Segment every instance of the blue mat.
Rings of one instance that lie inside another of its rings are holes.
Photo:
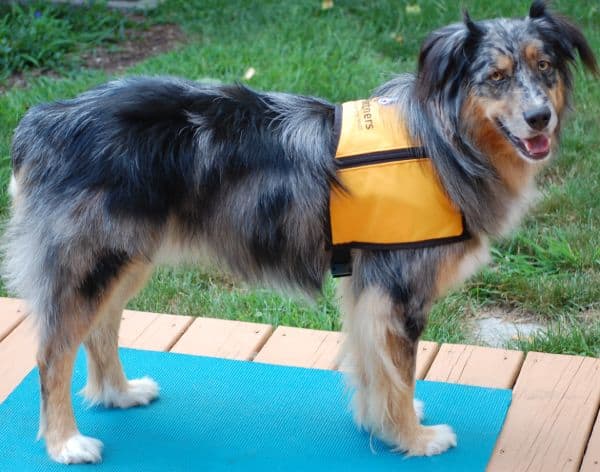
[[[511,390],[490,389],[433,382],[417,382],[417,396],[425,402],[425,424],[448,423],[458,434],[458,446],[441,455],[427,458],[404,458],[365,432],[359,431],[353,423],[341,373],[337,372],[287,367],[193,356],[123,349],[121,355],[129,377],[152,376],[161,386],[161,398],[149,406],[123,410],[111,410],[100,407],[86,409],[81,398],[74,396],[75,413],[81,433],[101,439],[105,445],[103,464],[96,466],[61,466],[50,462],[45,453],[43,441],[35,442],[39,411],[38,370],[32,372],[0,407],[0,471],[100,470],[176,471],[181,470],[224,471],[305,471],[364,470],[425,471],[484,471],[511,400]],[[80,353],[75,367],[73,391],[81,390],[85,382],[85,357]]]

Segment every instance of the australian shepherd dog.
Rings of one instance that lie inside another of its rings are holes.
[[[170,78],[134,77],[113,81],[71,99],[32,107],[17,127],[12,148],[12,212],[4,240],[4,275],[10,289],[26,300],[39,325],[38,365],[41,384],[40,434],[52,459],[62,463],[100,462],[103,443],[79,432],[73,415],[70,388],[74,359],[81,342],[87,350],[88,379],[82,395],[93,404],[124,408],[150,403],[158,394],[158,385],[149,378],[127,380],[118,357],[117,339],[122,309],[147,281],[156,265],[172,256],[204,253],[246,281],[276,285],[311,294],[318,293],[331,264],[331,244],[327,226],[330,192],[338,183],[334,155],[334,105],[320,99],[281,93],[261,93],[239,85],[215,85]],[[354,391],[353,408],[357,423],[407,455],[437,455],[458,443],[450,425],[421,426],[422,404],[413,401],[416,345],[433,301],[488,260],[489,242],[516,225],[534,193],[534,177],[555,153],[572,86],[572,67],[578,54],[586,68],[598,72],[595,56],[580,30],[569,20],[550,11],[542,1],[535,0],[526,18],[473,21],[465,12],[464,21],[433,31],[422,45],[416,74],[400,75],[378,89],[374,96],[391,98],[405,120],[410,135],[424,147],[450,200],[461,210],[470,238],[449,244],[405,249],[353,249],[351,276],[341,279],[339,286],[346,338],[343,351]]]

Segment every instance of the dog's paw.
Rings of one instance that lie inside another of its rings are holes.
[[[451,427],[447,425],[437,425],[433,426],[420,426],[421,429],[416,439],[408,448],[406,452],[408,456],[430,456],[440,454],[448,449],[457,445],[457,438]]]
[[[103,446],[102,442],[94,438],[81,435],[82,434],[75,434],[54,451],[49,447],[49,455],[54,461],[65,464],[94,463],[100,462],[102,458],[102,452]]]
[[[102,405],[106,407],[127,408],[142,405],[146,405],[158,397],[159,387],[157,383],[152,379],[148,377],[139,378],[127,381],[127,388],[124,390],[118,390],[110,386],[104,386],[99,392],[97,389],[87,386],[80,392],[90,405]]]
[[[141,405],[146,405],[158,397],[159,387],[157,383],[152,379],[148,377],[142,377],[144,378],[129,380],[128,383],[128,387],[126,391],[122,392],[114,392],[109,402],[110,406],[121,408],[128,408]]]
[[[419,422],[423,420],[424,416],[424,402],[420,400],[415,398],[414,400],[413,398],[413,405],[415,412],[416,415],[419,421]]]

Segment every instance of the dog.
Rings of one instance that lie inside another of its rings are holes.
[[[155,265],[174,256],[204,253],[246,281],[271,284],[311,294],[318,293],[332,261],[332,249],[328,210],[332,191],[344,191],[334,156],[336,107],[323,99],[279,93],[260,93],[240,85],[208,85],[179,79],[138,77],[116,80],[68,100],[37,106],[28,111],[15,131],[12,149],[11,214],[4,240],[4,276],[10,289],[26,300],[39,325],[38,363],[41,386],[40,434],[52,459],[61,463],[100,462],[103,443],[79,433],[71,407],[70,382],[76,350],[82,342],[87,350],[88,378],[82,395],[91,403],[120,408],[149,404],[158,394],[158,385],[149,378],[127,380],[118,357],[117,338],[122,307],[146,283]],[[460,210],[469,237],[443,244],[401,247],[350,247],[351,275],[341,279],[339,286],[346,338],[343,351],[354,393],[353,410],[357,423],[399,450],[414,456],[439,454],[458,443],[450,425],[421,426],[422,404],[413,401],[416,347],[433,301],[489,260],[489,241],[514,227],[534,195],[534,178],[555,152],[572,88],[572,67],[578,54],[586,68],[598,74],[596,59],[581,31],[569,20],[550,11],[543,1],[535,0],[526,18],[473,21],[465,12],[464,21],[432,32],[421,48],[417,73],[397,76],[374,94],[390,101],[413,139],[423,147],[449,200]]]

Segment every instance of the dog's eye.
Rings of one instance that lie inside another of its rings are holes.
[[[549,62],[544,60],[540,60],[538,63],[538,70],[542,72],[545,72],[550,70],[551,66]]]
[[[504,73],[503,73],[500,71],[495,71],[490,74],[489,78],[491,81],[496,82],[502,81],[505,77]]]

